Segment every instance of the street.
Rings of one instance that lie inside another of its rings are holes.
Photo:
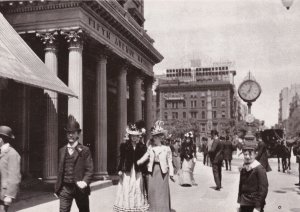
[[[211,168],[202,164],[202,157],[197,162],[195,169],[195,179],[199,186],[193,187],[182,187],[178,185],[178,180],[174,183],[170,181],[172,212],[217,212],[221,211],[228,212],[234,212],[237,210],[238,204],[236,203],[239,179],[238,165],[242,164],[242,158],[235,158],[233,161],[232,171],[225,171],[223,167],[223,178],[222,183],[223,189],[220,191],[215,191],[213,186],[215,186],[212,173]],[[294,212],[300,212],[300,203],[299,199],[300,191],[294,184],[298,181],[297,168],[297,164],[293,162],[292,165],[292,171],[290,174],[279,172],[277,170],[277,159],[271,159],[270,161],[273,171],[268,173],[269,185],[269,192],[266,200],[267,204],[265,208],[265,212],[285,212],[289,211]],[[117,186],[110,186],[105,188],[93,191],[90,197],[91,212],[111,212],[115,197]],[[42,212],[40,211],[54,212],[58,211],[58,200],[53,200],[33,207],[29,207],[18,211],[27,212]],[[74,201],[71,212],[77,212],[78,210]],[[14,205],[15,209],[18,205]]]

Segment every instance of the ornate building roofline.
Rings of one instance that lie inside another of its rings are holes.
[[[120,32],[125,35],[126,38],[139,48],[147,55],[156,63],[162,62],[163,56],[154,48],[153,44],[154,40],[149,36],[143,28],[139,26],[136,22],[128,13],[116,0],[97,0],[95,1],[51,1],[49,2],[45,1],[41,2],[37,1],[30,1],[24,2],[20,4],[16,1],[10,2],[8,1],[0,3],[0,9],[4,14],[13,13],[21,13],[38,11],[49,10],[53,10],[77,7],[88,8],[92,9],[98,15],[106,20],[111,20],[110,25]]]

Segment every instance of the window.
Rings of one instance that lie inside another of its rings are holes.
[[[178,119],[178,112],[172,112],[172,119]]]
[[[222,118],[226,118],[226,114],[225,111],[222,111]]]
[[[191,108],[195,108],[197,105],[197,101],[196,100],[192,100],[191,103]]]
[[[206,124],[201,124],[201,131],[204,132],[206,131]]]
[[[165,108],[168,108],[168,105],[166,100],[165,103]]]
[[[177,109],[178,107],[178,102],[172,102],[172,108],[173,108]]]
[[[223,98],[221,101],[221,107],[225,107],[226,106],[226,102]]]
[[[186,119],[186,112],[183,112],[183,118]]]
[[[191,118],[197,118],[197,112],[191,112]]]
[[[212,101],[212,105],[213,107],[217,107],[217,100],[215,99],[213,100]]]
[[[205,107],[205,100],[201,100],[201,106],[204,107]]]
[[[205,111],[202,111],[201,114],[201,118],[203,119],[207,118],[206,117]]]
[[[183,106],[185,109],[186,105],[186,102],[184,100],[183,102]]]
[[[212,111],[212,114],[213,118],[217,118],[217,111]]]
[[[166,111],[164,114],[164,119],[167,120],[168,120],[168,113]]]

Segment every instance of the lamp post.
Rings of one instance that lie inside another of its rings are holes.
[[[284,7],[286,7],[287,10],[289,10],[289,9],[293,3],[294,0],[282,0],[282,3]]]

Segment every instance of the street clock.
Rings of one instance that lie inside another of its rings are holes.
[[[241,83],[241,84],[238,89],[238,93],[241,98],[242,99],[246,102],[253,102],[260,96],[261,92],[261,88],[260,85],[254,80],[250,79]]]

